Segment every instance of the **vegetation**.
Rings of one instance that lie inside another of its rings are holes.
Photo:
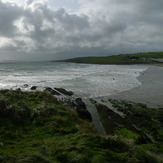
[[[108,134],[116,135],[121,138],[129,141],[134,142],[138,149],[142,150],[142,149],[147,151],[153,155],[160,157],[160,161],[162,161],[163,162],[162,156],[163,152],[163,141],[162,143],[163,137],[163,109],[161,108],[156,109],[150,108],[149,108],[144,104],[139,103],[135,103],[128,101],[121,100],[109,99],[109,102],[111,102],[113,107],[124,114],[123,118],[118,114],[108,108],[104,105],[98,104],[96,102],[96,107],[98,111],[101,118],[101,120],[105,129]]]
[[[77,115],[75,111],[62,105],[55,97],[48,93],[42,92],[23,92],[19,90],[15,91],[9,90],[1,90],[0,93],[0,162],[7,163],[53,163],[57,163],[61,162],[65,163],[97,163],[101,162],[106,163],[147,163],[157,163],[162,161],[154,154],[152,154],[158,150],[155,146],[148,144],[148,146],[138,146],[128,139],[138,139],[137,134],[127,131],[128,135],[125,139],[124,131],[120,130],[117,131],[117,135],[103,137],[97,134],[94,128],[90,122],[80,119]],[[150,147],[151,151],[147,151],[148,147]]]
[[[101,57],[82,57],[69,59],[64,61],[68,62],[83,63],[100,64],[145,64],[154,63],[158,63],[161,61],[157,61],[154,59],[163,59],[163,52],[148,52],[150,53],[145,53],[129,54],[124,54],[111,56]],[[163,64],[163,61],[162,62]]]

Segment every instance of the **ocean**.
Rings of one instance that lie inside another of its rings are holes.
[[[138,80],[139,74],[148,69],[149,65],[106,65],[84,64],[69,63],[59,62],[20,62],[16,63],[12,62],[10,63],[0,63],[0,89],[15,89],[20,88],[23,90],[29,90],[33,86],[38,86],[37,89],[42,90],[46,87],[50,87],[52,88],[57,87],[61,87],[73,91],[77,95],[83,97],[95,97],[113,95],[136,87],[141,85],[141,82]],[[28,87],[25,86],[28,85]]]

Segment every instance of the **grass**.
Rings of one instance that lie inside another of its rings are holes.
[[[146,148],[142,146],[141,150],[145,153],[141,156],[136,145],[133,149],[133,144],[129,144],[126,140],[117,136],[111,136],[103,137],[97,134],[91,123],[78,117],[75,111],[62,105],[59,101],[50,94],[43,92],[26,92],[6,90],[1,90],[0,93],[0,162],[7,163],[46,163],[74,163],[78,162],[81,163],[97,163],[101,162],[106,163],[121,163],[125,162],[128,163],[151,162],[149,161],[159,162],[158,158],[154,155],[148,155]],[[134,134],[129,132],[132,139]]]
[[[109,101],[111,102],[113,106],[126,115],[125,118],[129,125],[129,122],[135,125],[139,128],[139,132],[141,133],[145,133],[150,134],[153,136],[156,141],[161,141],[163,138],[163,131],[162,127],[163,125],[162,120],[163,116],[163,112],[162,108],[155,109],[153,108],[147,108],[147,106],[143,104],[138,104],[130,102],[127,102],[123,100],[114,100],[110,99]]]
[[[83,63],[100,64],[144,64],[157,63],[153,61],[148,61],[143,59],[146,58],[155,58],[155,59],[159,58],[163,58],[163,52],[152,52],[148,53],[144,53],[130,54],[124,54],[111,56],[101,57],[81,57],[64,60],[67,62]],[[136,59],[136,60],[134,59],[135,57]],[[133,61],[132,59],[133,57]]]
[[[138,134],[132,131],[127,129],[128,128],[119,128],[116,130],[116,134],[121,137],[134,140],[137,141],[140,137]]]
[[[109,113],[109,120],[112,121],[114,120],[115,125],[114,126],[114,132],[117,136],[121,138],[126,139],[126,141],[133,142],[135,143],[138,149],[148,151],[149,156],[155,154],[158,159],[162,159],[159,161],[162,162],[163,146],[162,139],[163,141],[163,130],[162,126],[163,126],[162,120],[163,116],[163,112],[162,108],[155,109],[151,108],[148,108],[145,104],[137,103],[129,102],[131,101],[117,100],[109,99],[113,106],[114,107],[125,114],[125,116],[123,119],[117,118],[116,117],[113,113],[107,111],[108,109],[104,106],[99,108],[98,105],[96,105],[101,116],[101,119],[106,123],[108,120],[106,115]],[[107,110],[104,112],[105,108]],[[103,112],[102,110],[98,109],[103,109]]]

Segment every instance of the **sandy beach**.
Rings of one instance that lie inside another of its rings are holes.
[[[140,76],[139,75],[138,80],[142,83],[141,86],[136,87],[130,90],[122,92],[116,95],[109,96],[109,98],[117,99],[121,99],[131,101],[138,103],[142,103],[147,104],[148,107],[161,108],[163,107],[163,67],[157,66],[150,66],[146,71],[142,72]]]

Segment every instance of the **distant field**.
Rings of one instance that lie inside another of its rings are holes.
[[[101,64],[136,64],[151,63],[155,63],[160,61],[154,61],[151,59],[163,59],[163,52],[151,52],[149,53],[145,53],[129,54],[124,54],[111,56],[99,57],[84,57],[74,58],[66,60],[63,61],[67,62],[84,63]]]

